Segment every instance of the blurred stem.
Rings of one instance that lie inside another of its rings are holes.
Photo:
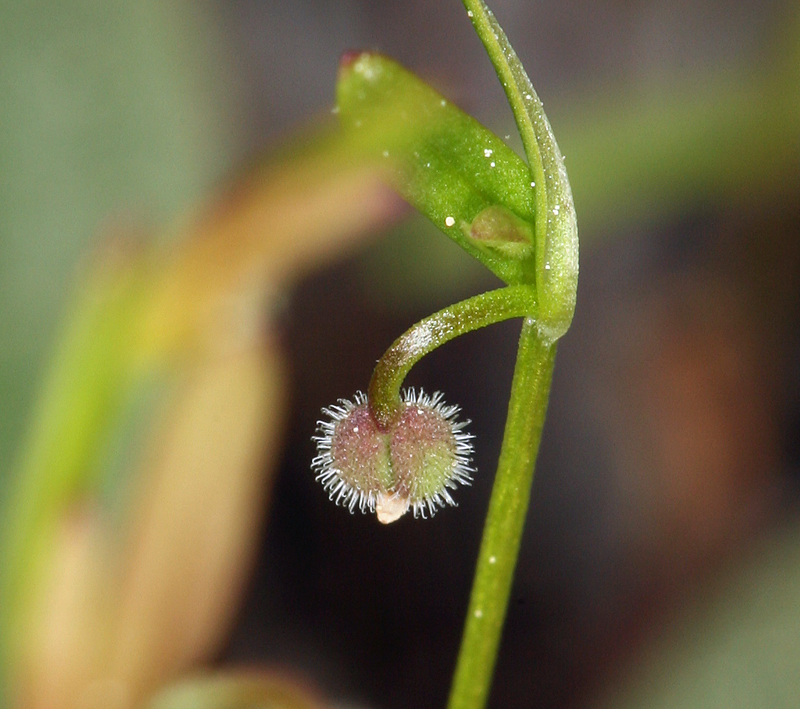
[[[447,709],[481,709],[487,702],[498,651],[523,529],[529,502],[534,470],[547,408],[556,348],[555,343],[546,343],[539,336],[536,323],[532,318],[526,318],[522,328],[501,452],[484,530],[463,638]]]
[[[376,364],[369,386],[368,397],[371,412],[378,424],[385,427],[401,407],[400,388],[411,367],[424,356],[455,337],[510,318],[534,316],[536,308],[536,293],[533,287],[525,285],[515,285],[483,293],[445,308],[418,322],[396,340]]]

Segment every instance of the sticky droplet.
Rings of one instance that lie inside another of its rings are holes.
[[[447,218],[446,216],[445,222],[446,226],[451,227],[455,224],[455,220],[452,216],[448,216]]]

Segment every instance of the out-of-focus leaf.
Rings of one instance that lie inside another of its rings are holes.
[[[129,512],[131,529],[123,552],[125,565],[121,594],[110,627],[112,638],[105,673],[134,692],[146,690],[213,652],[233,618],[266,502],[267,477],[262,473],[264,461],[273,461],[280,449],[288,374],[275,343],[252,338],[252,346],[203,360],[184,374],[185,381],[163,425],[142,475],[134,509]]]
[[[800,180],[800,8],[795,2],[776,12],[776,27],[765,35],[770,43],[737,66],[715,67],[674,80],[651,78],[631,88],[612,83],[590,88],[559,108],[560,143],[569,157],[570,175],[584,232],[602,229],[610,236],[638,221],[657,221],[682,212],[734,204],[758,211],[771,204],[795,200]]]
[[[756,707],[775,709],[792,709],[797,706],[800,692],[800,527],[795,520],[792,526],[756,544],[743,567],[682,614],[669,633],[649,651],[638,667],[631,668],[618,687],[610,691],[594,706],[604,709],[749,709]]]
[[[470,236],[470,225],[483,210],[501,205],[522,221],[534,225],[536,216],[531,174],[524,162],[494,134],[444,98],[421,80],[388,58],[375,54],[363,53],[343,61],[336,94],[341,117],[348,129],[368,135],[366,144],[375,156],[383,157],[393,185],[403,197],[430,219],[448,236],[507,283],[533,282],[533,261],[515,258],[485,249]],[[398,134],[409,138],[398,140]]]
[[[287,678],[277,675],[251,672],[203,676],[185,680],[162,691],[142,709],[322,709],[322,704],[306,690],[301,688]]]
[[[92,269],[73,310],[21,458],[2,524],[0,543],[0,624],[5,675],[20,706],[55,709],[97,700],[104,706],[141,698],[165,679],[214,650],[225,631],[248,558],[267,483],[259,461],[275,455],[284,407],[285,369],[269,331],[269,310],[276,294],[300,271],[315,265],[397,212],[397,202],[379,182],[376,169],[354,158],[350,137],[335,130],[310,138],[308,145],[251,173],[238,188],[185,222],[183,236],[127,251],[100,269]]]
[[[230,167],[238,140],[227,57],[220,45],[220,27],[210,3],[177,4],[160,0],[105,0],[50,0],[32,3],[10,0],[0,5],[0,286],[0,498],[26,426],[35,392],[45,372],[77,261],[100,232],[116,231],[121,222],[138,217],[157,225],[199,201]]]
[[[4,659],[8,660],[9,644],[19,643],[24,635],[25,606],[30,607],[32,589],[37,585],[67,502],[96,486],[100,472],[96,463],[111,432],[108,424],[115,419],[129,386],[126,360],[133,346],[133,322],[143,294],[142,272],[129,264],[102,263],[85,284],[77,299],[73,317],[62,339],[45,389],[52,394],[43,398],[26,446],[20,460],[14,490],[1,523],[0,554],[0,634]]]

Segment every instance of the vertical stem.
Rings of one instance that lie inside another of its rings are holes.
[[[554,343],[546,343],[540,338],[534,319],[526,318],[523,325],[513,380],[503,442],[482,540],[463,638],[447,709],[481,709],[486,704],[498,651],[523,529],[529,502],[535,462],[539,447],[548,401],[556,347]]]

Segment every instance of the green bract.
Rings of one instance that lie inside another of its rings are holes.
[[[519,127],[530,168],[500,138],[441,96],[425,82],[384,56],[368,52],[347,56],[341,64],[337,94],[339,109],[344,128],[363,133],[365,150],[375,159],[384,162],[390,180],[399,193],[446,234],[508,284],[526,284],[535,287],[540,305],[536,318],[541,335],[552,342],[566,332],[574,312],[578,267],[577,228],[574,207],[564,163],[538,96],[498,24],[482,3],[477,3],[472,18],[501,79]]]
[[[365,133],[375,158],[385,161],[390,181],[400,194],[451,238],[508,284],[533,283],[535,262],[531,253],[523,258],[486,249],[467,236],[471,223],[484,209],[501,206],[533,230],[535,206],[531,175],[525,162],[497,136],[444,98],[427,84],[392,60],[377,54],[363,53],[342,62],[337,92],[339,110],[344,127]]]

